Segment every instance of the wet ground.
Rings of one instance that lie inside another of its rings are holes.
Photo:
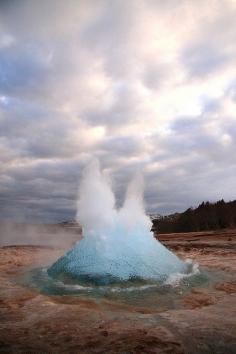
[[[173,301],[168,298],[169,294],[165,295],[153,292],[148,297],[145,291],[136,300],[137,295],[130,293],[127,302],[127,296],[123,301],[119,294],[114,297],[105,296],[95,297],[70,295],[47,295],[41,292],[35,287],[26,286],[20,280],[33,269],[48,265],[59,257],[65,250],[50,247],[34,246],[8,246],[0,248],[0,353],[118,353],[122,354],[141,353],[189,353],[207,353],[216,354],[221,353],[230,354],[236,351],[236,230],[226,232],[159,235],[158,239],[183,259],[190,258],[199,263],[200,267],[210,274],[212,281],[208,282],[201,282],[194,286],[184,290],[178,287],[173,288]]]

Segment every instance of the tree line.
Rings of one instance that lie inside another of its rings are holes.
[[[207,202],[203,202],[196,208],[190,208],[182,213],[177,213],[166,216],[161,216],[156,219],[152,220],[153,224],[153,231],[160,233],[171,233],[200,231],[213,230],[228,228],[236,228],[236,200],[234,201],[226,202],[222,199],[214,203]]]

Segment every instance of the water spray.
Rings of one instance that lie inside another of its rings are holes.
[[[103,285],[119,281],[126,281],[132,279],[144,279],[162,281],[166,280],[171,274],[186,272],[186,263],[182,261],[152,236],[150,219],[145,213],[143,202],[143,179],[141,175],[137,175],[128,186],[125,200],[122,208],[118,209],[115,206],[115,199],[109,179],[101,170],[98,161],[94,160],[85,168],[79,188],[79,194],[77,206],[77,220],[82,225],[83,237],[75,246],[53,264],[47,271],[50,276],[59,280],[68,280],[80,282],[90,282]]]

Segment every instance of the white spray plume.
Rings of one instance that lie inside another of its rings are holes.
[[[76,219],[83,227],[84,235],[91,235],[95,233],[107,234],[113,226],[120,224],[127,229],[137,228],[137,226],[150,230],[151,226],[151,222],[149,218],[145,213],[143,202],[143,194],[144,182],[141,173],[136,174],[134,178],[128,186],[126,196],[123,207],[119,210],[115,209],[115,198],[111,188],[111,183],[107,175],[101,172],[99,162],[98,160],[94,159],[85,169],[83,173],[79,189],[79,196],[77,206],[77,212]]]
[[[143,198],[144,181],[141,173],[137,173],[128,186],[126,196],[123,207],[120,209],[118,217],[121,223],[125,226],[130,229],[138,227],[142,229],[149,230],[151,229],[151,222],[149,217],[145,213]]]
[[[110,228],[113,223],[116,216],[115,205],[115,199],[111,189],[110,182],[105,174],[101,173],[99,164],[98,160],[94,159],[85,169],[82,176],[82,180],[79,187],[79,196],[77,206],[77,213],[76,218],[79,223],[83,226],[83,231],[84,235],[90,235],[96,233],[102,233],[106,230]]]

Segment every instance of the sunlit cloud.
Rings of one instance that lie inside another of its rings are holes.
[[[48,0],[36,1],[24,0],[10,3],[2,1],[0,15],[0,151],[1,156],[0,201],[2,218],[40,218],[50,221],[71,218],[75,215],[75,203],[77,187],[82,167],[95,155],[101,160],[101,164],[113,177],[118,200],[122,201],[125,185],[135,171],[142,170],[146,179],[146,205],[149,212],[165,213],[183,209],[207,199],[214,200],[220,198],[235,199],[236,181],[233,177],[236,171],[235,147],[236,133],[236,70],[235,66],[236,8],[235,2],[230,0],[190,1],[168,1],[136,0],[132,1]],[[17,216],[23,202],[25,206]]]

